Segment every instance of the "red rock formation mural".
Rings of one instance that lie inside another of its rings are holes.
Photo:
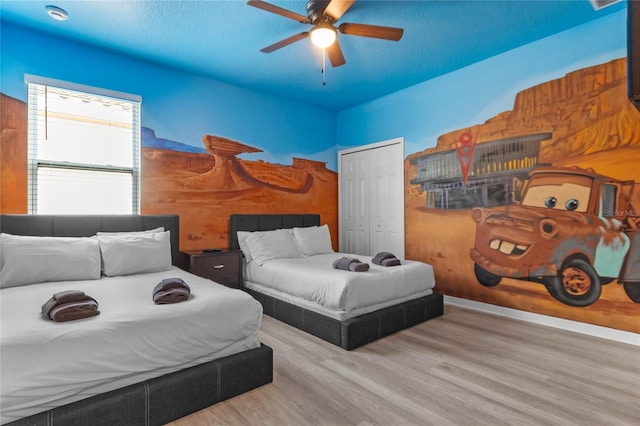
[[[141,148],[141,214],[179,214],[181,230],[180,243],[183,250],[227,246],[228,216],[233,213],[320,213],[322,223],[327,223],[332,231],[334,247],[337,247],[337,173],[326,168],[324,163],[306,159],[293,158],[290,166],[257,161],[246,161],[237,157],[240,153],[260,152],[260,150],[233,140],[213,135],[204,135],[203,143],[209,154],[145,147]],[[0,93],[2,103],[0,153],[1,178],[0,213],[27,213],[27,104]]]
[[[328,224],[332,232],[334,247],[337,247],[338,214],[337,209],[337,173],[327,169],[323,162],[294,158],[291,167],[259,161],[241,160],[236,156],[244,152],[260,152],[255,148],[221,136],[204,135],[203,144],[212,155],[147,148],[142,149],[142,212],[147,213],[161,213],[172,212],[180,215],[181,225],[181,248],[186,249],[227,246],[228,216],[233,213],[301,213],[316,212],[321,215],[321,221]]]
[[[629,181],[640,187],[640,112],[632,106],[626,95],[626,59],[622,58],[606,63],[572,72],[563,77],[540,84],[522,91],[516,95],[512,110],[503,112],[481,124],[440,135],[435,147],[411,155],[405,160],[406,249],[407,257],[434,263],[439,290],[448,295],[640,333],[640,304],[632,302],[616,279],[602,285],[602,294],[595,302],[586,306],[572,306],[552,298],[544,285],[505,277],[494,287],[479,284],[474,273],[474,262],[470,256],[470,250],[474,248],[477,224],[472,215],[471,207],[447,209],[428,202],[430,195],[423,184],[415,184],[419,179],[418,160],[436,152],[440,156],[456,148],[456,144],[465,131],[475,136],[476,152],[482,152],[482,144],[504,140],[510,143],[522,136],[539,134],[539,151],[531,168],[550,166],[555,169],[570,168],[592,169],[599,175],[609,177],[617,181]],[[624,262],[634,264],[640,263],[640,259],[636,253]]]
[[[0,94],[0,176],[0,212],[8,214],[13,213],[26,213],[27,209],[27,104],[13,98]]]

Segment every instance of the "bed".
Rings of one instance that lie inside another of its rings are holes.
[[[0,379],[2,424],[23,425],[89,424],[94,425],[132,424],[161,425],[272,381],[273,373],[272,349],[260,343],[258,335],[263,307],[246,293],[217,284],[189,273],[177,267],[179,260],[179,218],[175,215],[58,216],[50,215],[1,215],[0,220],[4,261],[11,258],[13,244],[23,243],[18,234],[45,237],[86,237],[105,232],[104,241],[121,243],[122,237],[112,233],[154,232],[154,239],[170,239],[170,247],[163,242],[163,256],[153,254],[152,262],[166,255],[167,268],[121,276],[103,250],[98,279],[59,280],[23,285],[19,281],[43,265],[47,267],[47,260],[35,261],[12,279],[12,268],[3,270],[0,294],[2,329],[0,351],[1,374]],[[65,322],[45,320],[40,313],[40,306],[55,292],[71,289],[83,291],[98,301],[100,314],[94,317]],[[190,285],[191,293],[187,302],[162,305],[153,304],[152,291],[155,285],[165,278],[181,278]],[[128,252],[120,245],[115,245],[122,259]]]
[[[371,263],[372,257],[356,256],[359,260],[369,263],[371,269],[365,273],[339,271],[333,270],[331,266],[334,260],[344,256],[354,256],[341,253],[335,253],[330,249],[310,251],[311,255],[271,258],[258,263],[242,245],[247,232],[282,230],[303,230],[313,245],[314,235],[310,230],[320,230],[320,216],[316,214],[232,214],[229,221],[229,244],[231,249],[243,250],[245,257],[243,276],[245,290],[262,304],[264,313],[349,351],[388,335],[443,314],[443,296],[432,291],[435,284],[432,267],[421,262],[403,261],[401,266],[383,267]],[[314,287],[314,282],[322,280],[327,273],[332,273],[338,281],[343,278],[351,283],[329,283],[327,288]],[[376,290],[370,291],[368,279],[382,280],[383,285],[376,284]],[[403,289],[397,290],[397,285],[389,286],[389,282],[397,283],[402,281]],[[278,244],[278,251],[286,250],[283,244]],[[423,279],[415,279],[416,274]]]

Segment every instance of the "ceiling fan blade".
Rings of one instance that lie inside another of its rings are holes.
[[[302,32],[300,33],[282,40],[278,42],[264,48],[260,50],[265,53],[270,53],[281,48],[305,38],[308,36],[309,32]]]
[[[338,67],[344,65],[346,62],[341,49],[337,40],[331,45],[327,49],[327,53],[329,57],[331,63],[333,67]]]
[[[337,28],[341,33],[349,35],[361,36],[375,38],[397,41],[402,38],[404,30],[400,28],[388,27],[364,24],[344,23]]]
[[[269,12],[274,13],[287,18],[303,23],[310,23],[308,17],[302,15],[288,10],[272,4],[259,0],[251,0],[246,3],[249,5]]]
[[[336,21],[340,19],[340,18],[353,4],[356,0],[332,0],[327,6],[324,11],[325,15],[326,15],[332,18]]]

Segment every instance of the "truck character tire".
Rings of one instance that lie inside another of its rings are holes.
[[[632,301],[636,303],[640,303],[640,282],[624,282],[623,285],[625,291],[627,295]]]
[[[481,267],[477,264],[474,264],[474,270],[477,281],[481,284],[486,287],[494,287],[500,283],[502,277],[498,276],[487,271]]]
[[[582,307],[590,305],[597,301],[601,293],[601,287],[600,280],[593,268],[588,262],[582,259],[575,258],[566,261],[558,272],[557,277],[551,277],[545,280],[545,284],[549,293],[557,300],[568,305],[578,307]]]

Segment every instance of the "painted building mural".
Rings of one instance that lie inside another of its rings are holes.
[[[640,330],[640,113],[626,98],[626,58],[572,71],[564,76],[520,91],[515,98],[512,110],[500,113],[481,124],[441,134],[435,147],[409,155],[405,161],[406,179],[407,256],[428,261],[436,266],[438,286],[445,294],[569,318],[636,332]],[[433,245],[424,241],[439,241]]]

